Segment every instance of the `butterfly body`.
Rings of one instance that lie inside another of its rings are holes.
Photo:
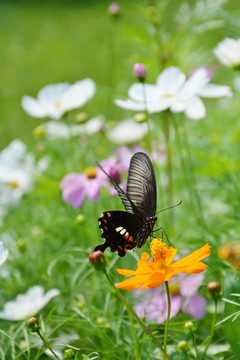
[[[146,241],[148,237],[152,232],[157,219],[155,215],[156,211],[156,185],[155,176],[151,161],[145,153],[140,152],[133,155],[130,164],[126,194],[104,170],[97,162],[98,167],[106,174],[112,183],[116,190],[126,210],[126,211],[105,211],[98,220],[99,222],[99,227],[102,231],[101,237],[105,239],[104,243],[97,246],[94,250],[100,250],[103,252],[109,246],[112,252],[116,251],[119,256],[124,256],[127,250],[130,250],[136,247],[141,247]]]

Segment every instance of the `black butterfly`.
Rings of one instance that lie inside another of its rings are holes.
[[[156,202],[157,196],[155,175],[150,158],[145,153],[139,152],[134,154],[131,159],[128,177],[126,194],[105,171],[100,164],[96,162],[97,166],[107,175],[117,192],[125,208],[126,212],[122,211],[105,211],[99,219],[99,227],[102,231],[101,237],[105,239],[104,243],[97,246],[94,250],[101,250],[103,253],[109,246],[112,252],[116,251],[120,257],[125,255],[127,251],[137,247],[141,248],[151,233],[157,219],[156,215]]]

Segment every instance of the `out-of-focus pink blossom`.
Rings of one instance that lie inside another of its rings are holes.
[[[141,63],[135,63],[133,67],[133,70],[134,74],[136,77],[137,78],[142,81],[146,78],[147,70],[145,65]]]
[[[170,318],[174,317],[177,313],[181,310],[191,315],[193,318],[200,319],[205,315],[206,309],[206,301],[204,297],[197,292],[197,290],[203,280],[204,276],[202,273],[197,275],[179,276],[177,283],[176,281],[176,277],[171,281],[170,279],[169,283],[171,300],[171,309]],[[160,287],[146,292],[140,299],[135,308],[137,315],[141,317],[145,316],[148,321],[154,320],[159,323],[161,323],[165,321],[167,317],[167,296],[164,287]],[[136,293],[137,297],[141,292],[137,290]]]

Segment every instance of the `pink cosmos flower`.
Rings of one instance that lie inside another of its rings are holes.
[[[116,191],[109,181],[107,177],[99,168],[95,167],[89,167],[81,173],[71,173],[66,175],[63,179],[60,185],[62,192],[62,197],[64,202],[72,205],[74,209],[78,209],[82,207],[85,199],[87,198],[92,201],[97,201],[99,197],[101,188],[102,186],[106,187],[111,195],[115,195]],[[122,176],[121,175],[120,170],[124,171],[125,167],[119,161],[118,164],[114,158],[110,158],[101,162],[101,164],[106,172],[113,178],[113,180],[117,183],[124,189],[125,183],[121,183]]]
[[[194,319],[201,319],[205,315],[206,309],[206,299],[196,291],[203,280],[204,276],[202,273],[197,275],[185,276],[179,275],[177,283],[175,276],[174,280],[170,280],[169,282],[171,301],[171,309],[170,318],[174,317],[180,310],[191,315]],[[135,306],[135,310],[138,316],[142,317],[145,316],[148,321],[154,320],[158,323],[163,323],[167,317],[167,296],[164,287],[158,287],[160,288],[153,289],[144,293],[137,305]],[[137,296],[141,293],[138,289],[135,293]]]

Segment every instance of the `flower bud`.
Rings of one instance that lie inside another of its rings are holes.
[[[100,250],[96,250],[98,251],[95,251],[90,254],[89,255],[89,259],[90,263],[98,269],[104,269],[106,266],[106,260],[104,255],[102,251]]]
[[[27,326],[30,330],[32,332],[38,332],[40,328],[40,325],[37,319],[38,318],[33,317],[31,318],[27,321]]]
[[[85,222],[85,218],[83,214],[78,214],[76,218],[76,222],[80,224],[81,224]]]
[[[207,289],[212,298],[215,299],[219,298],[221,295],[221,286],[218,282],[214,281],[207,283]]]
[[[136,77],[141,81],[144,81],[146,77],[147,71],[147,70],[144,64],[140,63],[135,63],[137,64],[134,64],[133,68],[133,72]]]
[[[43,137],[46,135],[46,130],[44,126],[42,125],[37,126],[33,131],[33,134],[36,138]]]
[[[179,342],[177,346],[177,349],[179,353],[186,353],[188,352],[190,348],[188,342],[184,340],[183,340]]]
[[[219,247],[218,250],[218,255],[221,259],[226,261],[232,265],[234,267],[238,269],[240,269],[240,241],[235,241],[237,242],[225,244]]]
[[[65,349],[64,352],[64,360],[73,360],[75,358],[75,354],[73,350],[74,349],[68,348],[70,349]]]
[[[121,10],[119,2],[115,1],[116,2],[112,2],[109,7],[108,10],[108,11],[111,15],[116,17],[120,15],[121,11]]]
[[[187,335],[189,335],[193,334],[196,330],[196,325],[191,321],[187,321],[184,325],[184,330]]]
[[[140,123],[145,122],[147,119],[147,115],[144,113],[138,113],[134,115],[133,118],[135,122]]]
[[[78,123],[85,123],[89,118],[88,114],[85,112],[82,112],[78,113],[75,117],[75,121]]]
[[[22,239],[18,239],[17,241],[17,245],[18,249],[21,253],[25,252],[27,246],[25,241]]]

